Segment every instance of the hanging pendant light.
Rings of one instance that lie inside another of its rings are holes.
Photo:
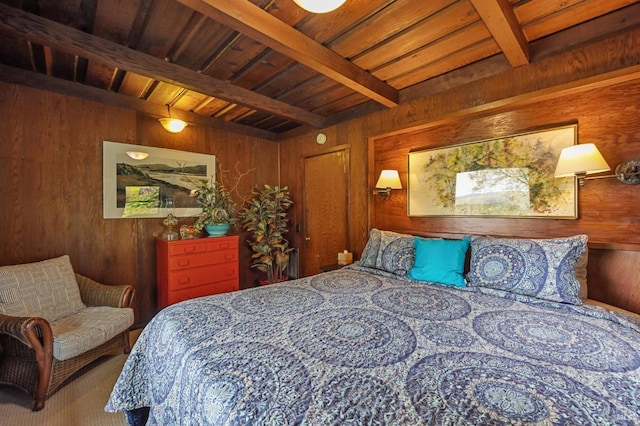
[[[324,13],[332,11],[336,9],[342,5],[346,0],[294,0],[294,2],[304,9],[310,12],[317,13]]]
[[[165,130],[172,133],[178,133],[184,130],[187,125],[187,123],[179,119],[171,118],[170,107],[167,103],[167,107],[169,118],[160,118],[159,121]]]

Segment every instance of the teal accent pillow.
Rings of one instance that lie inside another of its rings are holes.
[[[433,240],[416,237],[414,240],[415,248],[415,260],[413,268],[409,272],[408,276],[413,279],[421,281],[434,282],[459,287],[466,287],[466,282],[463,274],[466,254],[470,244],[470,237],[466,237],[460,240]]]

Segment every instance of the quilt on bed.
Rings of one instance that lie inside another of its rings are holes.
[[[107,404],[107,411],[122,412],[150,406],[148,425],[348,424],[459,425],[499,424],[640,425],[640,327],[625,317],[616,316],[601,308],[501,297],[499,290],[486,295],[477,288],[464,289],[421,283],[353,265],[341,270],[274,285],[183,302],[161,311],[145,328],[130,355]]]

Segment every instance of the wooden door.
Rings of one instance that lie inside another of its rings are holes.
[[[304,158],[304,245],[300,260],[303,276],[313,275],[321,272],[320,266],[337,263],[337,254],[348,248],[349,217],[348,212],[349,188],[349,153],[347,148],[328,153]]]

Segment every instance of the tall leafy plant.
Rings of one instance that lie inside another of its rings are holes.
[[[251,197],[239,212],[238,216],[244,230],[251,233],[251,238],[248,242],[253,252],[251,267],[267,273],[267,282],[275,282],[283,279],[289,258],[289,253],[293,250],[285,236],[288,231],[288,221],[287,212],[293,203],[289,196],[288,187],[271,186],[265,184],[263,188],[253,188]]]

